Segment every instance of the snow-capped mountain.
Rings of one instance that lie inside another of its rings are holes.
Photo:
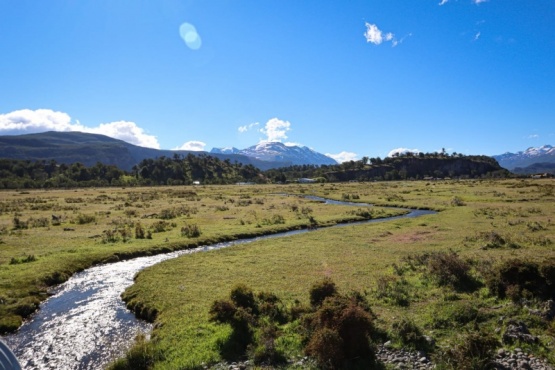
[[[493,156],[501,166],[510,170],[511,170],[517,167],[525,167],[537,163],[555,163],[555,147],[548,145],[544,145],[540,147],[530,147],[524,151],[520,151],[516,153],[512,153],[508,152],[500,155]]]
[[[235,148],[212,148],[211,153],[239,154],[265,161],[286,163],[289,165],[301,165],[305,164],[316,165],[333,165],[338,163],[334,159],[317,152],[305,146],[289,146],[279,142],[263,142],[245,149],[239,150]],[[233,152],[229,152],[226,150],[237,150]]]
[[[228,147],[224,148],[213,148],[210,152],[210,153],[217,154],[239,154],[240,150],[234,147]]]

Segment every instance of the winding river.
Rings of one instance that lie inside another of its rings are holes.
[[[120,296],[123,291],[133,283],[133,278],[138,271],[160,262],[186,254],[218,249],[265,239],[289,236],[305,232],[308,230],[295,230],[266,236],[216,244],[197,248],[152,256],[142,257],[110,264],[95,266],[76,274],[54,291],[54,295],[40,305],[40,310],[15,333],[3,338],[19,359],[23,369],[101,369],[118,357],[122,357],[132,344],[137,334],[142,333],[148,334],[152,328],[150,324],[136,318],[126,307]],[[377,219],[333,226],[338,227],[356,224],[382,222],[403,218],[407,218],[436,213],[428,210],[412,210],[405,215],[381,219]],[[336,204],[358,206],[370,206],[370,204],[335,201],[310,196],[309,199],[323,201],[328,204]]]

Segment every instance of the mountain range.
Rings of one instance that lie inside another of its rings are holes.
[[[215,149],[210,153],[206,152],[179,150],[161,150],[137,146],[123,141],[102,135],[78,132],[60,132],[50,131],[48,132],[19,135],[8,135],[0,136],[0,158],[32,160],[54,160],[59,163],[69,164],[79,162],[87,166],[92,166],[99,162],[116,166],[121,169],[129,171],[135,165],[144,159],[162,157],[172,157],[176,155],[211,155],[222,160],[236,161],[248,165],[252,165],[262,170],[289,166],[295,164],[338,164],[335,160],[305,147],[286,146],[277,142],[259,144],[243,150],[219,150]]]
[[[241,150],[235,148],[214,148],[209,152],[212,154],[237,154],[246,156],[250,158],[254,158],[262,161],[288,163],[288,165],[332,165],[339,164],[335,160],[327,156],[317,152],[305,146],[296,146],[286,145],[280,142],[263,142]]]
[[[530,173],[536,173],[538,169],[543,166],[537,166],[541,164],[545,166],[544,167],[553,169],[553,164],[555,164],[555,147],[548,145],[544,145],[540,147],[530,147],[524,151],[520,151],[516,153],[507,152],[503,154],[493,156],[501,166],[512,171],[523,174]]]
[[[286,145],[280,142],[262,142],[245,149],[229,148],[214,148],[209,152],[178,150],[162,150],[137,146],[123,141],[102,135],[78,132],[57,132],[51,131],[42,133],[18,135],[8,135],[0,136],[0,158],[32,160],[54,160],[59,163],[69,164],[79,162],[87,166],[94,166],[97,162],[114,165],[123,170],[131,170],[133,166],[144,159],[162,157],[172,157],[176,155],[210,155],[223,160],[228,160],[254,166],[264,171],[273,168],[285,167],[293,165],[333,165],[338,164],[335,160],[304,146],[296,146]],[[531,147],[523,151],[492,156],[502,167],[519,174],[527,174],[543,172],[555,173],[555,147],[547,144],[540,147]]]

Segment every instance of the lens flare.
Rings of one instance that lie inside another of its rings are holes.
[[[200,36],[195,28],[192,24],[188,23],[182,23],[179,29],[180,36],[188,47],[193,50],[198,50],[202,46],[202,42]]]

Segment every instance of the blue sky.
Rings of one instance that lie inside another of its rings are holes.
[[[461,153],[494,155],[555,142],[555,2],[551,0],[351,0],[347,1],[269,0],[166,0],[157,1],[135,0],[0,0],[0,134],[18,134],[52,130],[102,133],[140,145],[168,149],[180,148],[209,150],[213,147],[248,147],[266,139],[301,144],[341,160],[388,155],[394,149],[405,148],[427,152],[444,149]]]

